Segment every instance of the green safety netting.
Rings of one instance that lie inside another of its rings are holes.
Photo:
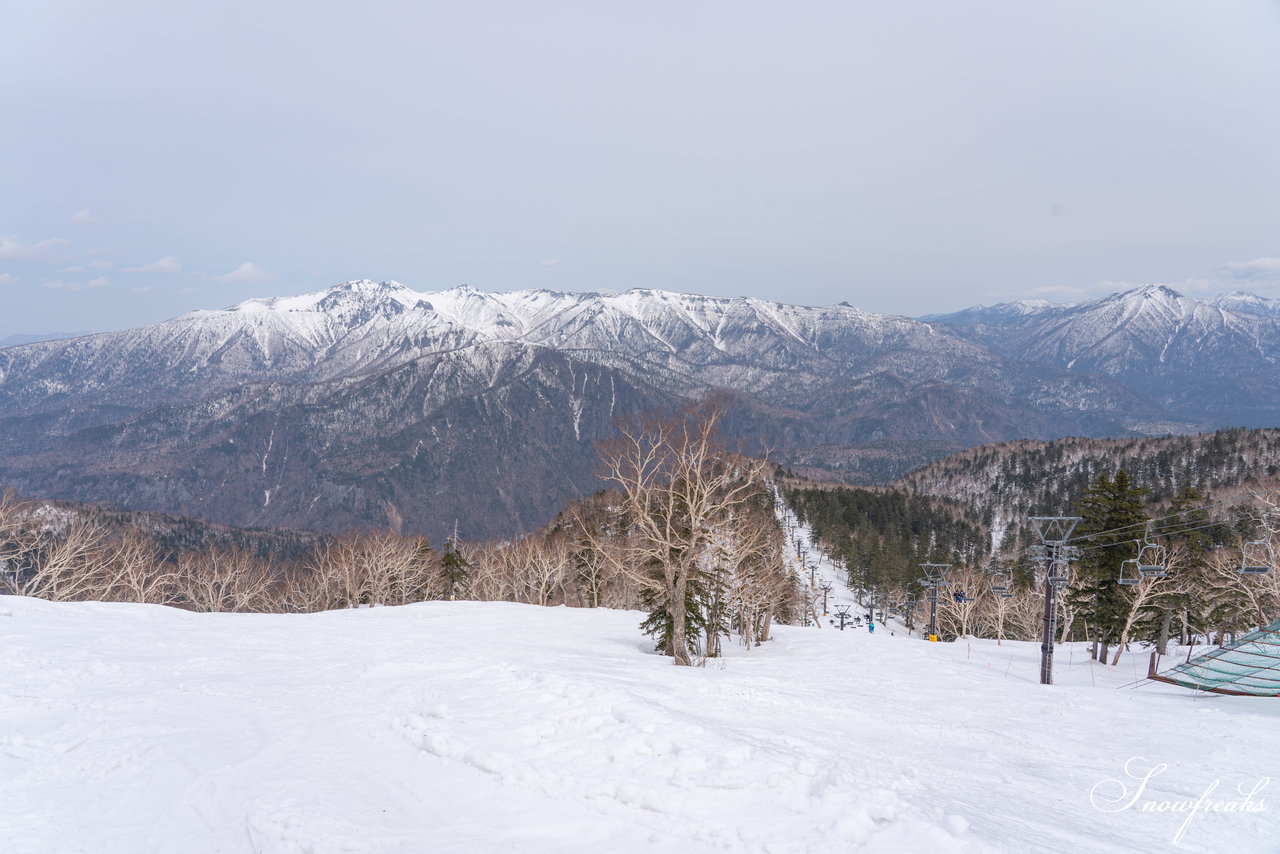
[[[1280,696],[1280,620],[1268,626],[1247,634],[1222,647],[1214,648],[1190,660],[1151,677],[1155,679],[1189,688],[1219,693],[1275,697]]]

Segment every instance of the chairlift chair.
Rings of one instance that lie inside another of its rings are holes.
[[[1012,581],[1011,572],[1000,568],[992,566],[987,572],[989,576],[989,586],[993,592],[1003,595],[1009,592]]]
[[[1012,574],[1009,572],[998,572],[990,579],[989,584],[991,590],[1000,598],[1012,598],[1014,595],[1012,588]]]
[[[1263,540],[1245,542],[1242,548],[1242,561],[1239,570],[1240,574],[1253,575],[1266,574],[1270,572],[1275,560],[1273,551],[1269,541]]]
[[[1165,547],[1151,542],[1149,539],[1139,543],[1139,550],[1136,562],[1137,575],[1143,578],[1160,578],[1168,575],[1166,566],[1167,556]]]
[[[1048,563],[1047,574],[1047,579],[1050,583],[1059,585],[1066,584],[1070,579],[1069,561],[1065,560],[1052,560]]]
[[[1142,579],[1140,572],[1140,566],[1138,558],[1132,558],[1122,562],[1118,583],[1125,586],[1136,585],[1140,583]]]

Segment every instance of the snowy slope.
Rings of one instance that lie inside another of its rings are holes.
[[[1211,302],[1216,307],[1239,314],[1252,315],[1261,317],[1280,318],[1280,300],[1265,298],[1243,291],[1234,291],[1214,298]]]
[[[1150,285],[1067,307],[1034,302],[1004,304],[990,309],[977,308],[935,318],[1002,352],[1079,371],[1096,371],[1114,376],[1157,374],[1170,371],[1178,375],[1209,376],[1229,360],[1238,370],[1255,363],[1264,368],[1275,364],[1280,348],[1276,316],[1267,310],[1270,302],[1243,294],[1228,295],[1209,302],[1192,299],[1164,285]]]
[[[1261,813],[1197,813],[1176,847],[1172,841],[1186,815],[1130,810],[1099,812],[1125,771],[1167,762],[1142,795],[1154,801],[1196,798],[1216,779],[1223,799],[1273,773],[1280,750],[1280,704],[1270,700],[1196,696],[1163,684],[1125,690],[1140,656],[1114,670],[1085,663],[1079,649],[1059,651],[1059,686],[1039,686],[1033,644],[934,644],[882,633],[780,627],[773,642],[697,669],[674,669],[637,633],[638,613],[448,602],[312,615],[198,615],[153,606],[51,603],[5,597],[0,608],[0,850],[17,854],[441,852],[1020,852],[1276,851],[1280,813],[1264,792]]]

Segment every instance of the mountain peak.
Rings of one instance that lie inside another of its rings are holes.
[[[354,292],[367,292],[406,291],[410,290],[407,286],[392,280],[378,282],[370,279],[359,279],[341,283],[330,288],[329,292],[342,290]]]
[[[1152,299],[1183,299],[1184,295],[1170,287],[1162,284],[1150,284],[1126,292],[1122,295],[1139,295],[1145,298]]]

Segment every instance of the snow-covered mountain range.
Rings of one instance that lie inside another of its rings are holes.
[[[846,305],[804,307],[746,298],[717,298],[649,290],[575,295],[535,289],[494,295],[467,287],[422,294],[395,282],[354,281],[302,296],[250,300],[226,309],[191,313],[150,327],[0,349],[0,480],[36,496],[115,502],[123,507],[185,513],[239,525],[289,525],[327,529],[384,524],[438,536],[457,520],[473,536],[504,533],[544,521],[562,499],[594,490],[592,442],[609,434],[612,418],[725,389],[741,402],[731,428],[786,460],[789,453],[845,460],[851,445],[922,442],[932,450],[1014,438],[1178,432],[1218,426],[1275,424],[1280,416],[1280,302],[1234,293],[1206,303],[1155,285],[1072,306],[1019,302],[920,320],[871,314]]]

